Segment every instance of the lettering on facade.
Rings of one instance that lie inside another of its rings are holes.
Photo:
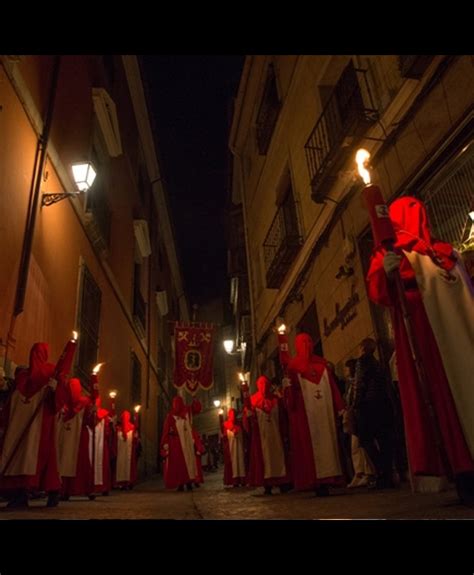
[[[356,286],[352,286],[351,290],[351,294],[347,301],[342,308],[339,303],[335,303],[335,317],[329,322],[325,317],[323,320],[324,334],[327,338],[338,326],[341,326],[341,330],[345,328],[350,321],[352,321],[357,314],[356,306],[360,300],[358,293],[354,291]]]

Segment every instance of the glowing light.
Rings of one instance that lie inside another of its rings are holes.
[[[96,375],[97,374],[98,374],[102,366],[103,364],[104,366],[104,362],[100,363],[99,363],[93,368],[92,373]]]
[[[277,327],[278,334],[285,334],[286,330],[287,329],[285,324],[283,323]]]
[[[469,216],[472,222],[473,221],[474,223],[474,211],[470,211],[472,212],[469,212]]]
[[[73,341],[77,341],[78,337],[78,333],[77,331],[73,331],[72,334],[72,339]]]
[[[221,401],[217,399],[213,401],[213,403],[215,407],[219,407],[221,405]]]
[[[141,407],[141,405],[136,405],[134,406],[134,410],[137,414],[140,411]]]
[[[228,354],[231,354],[234,348],[234,341],[229,339],[230,340],[224,340],[223,343],[225,349]]]
[[[371,184],[371,179],[370,174],[366,166],[370,158],[370,153],[366,149],[360,148],[356,153],[355,160],[357,164],[359,174],[363,180],[365,184]]]
[[[113,390],[109,392],[109,396],[111,399],[115,399],[117,395],[117,391],[115,390]]]
[[[224,411],[222,408],[220,409],[219,409],[218,413],[219,415],[223,415]]]

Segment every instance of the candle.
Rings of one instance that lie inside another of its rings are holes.
[[[383,198],[381,191],[379,187],[371,183],[371,179],[370,174],[366,167],[370,157],[370,153],[364,149],[359,149],[356,154],[356,161],[359,173],[366,185],[362,193],[363,198],[369,213],[375,245],[383,244],[387,247],[392,246],[396,238],[392,223],[389,216],[388,208]]]
[[[139,428],[139,414],[141,407],[141,405],[137,405],[134,407],[135,415],[135,421],[136,429],[138,432]]]
[[[99,395],[98,374],[103,363],[98,363],[93,369],[91,374],[90,383],[90,389],[91,399],[94,406]]]
[[[109,392],[109,397],[111,400],[111,417],[114,417],[116,413],[116,410],[115,399],[117,395],[117,391],[115,390],[113,390]]]
[[[76,331],[73,331],[71,339],[67,342],[65,347],[56,365],[55,375],[55,379],[67,377],[70,371],[76,347],[77,347],[77,341],[78,335]]]

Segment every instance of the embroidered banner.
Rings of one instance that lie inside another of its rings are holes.
[[[212,324],[179,324],[177,323],[175,327],[175,370],[174,383],[175,387],[180,388],[184,387],[189,394],[195,395],[199,388],[206,390],[210,389],[213,384],[213,361],[214,327]]]

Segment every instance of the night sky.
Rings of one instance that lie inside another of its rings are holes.
[[[142,56],[145,69],[165,185],[171,206],[179,257],[182,267],[186,294],[191,305],[222,295],[226,296],[226,249],[224,229],[224,210],[227,200],[227,189],[229,113],[233,98],[236,94],[244,60],[243,56],[180,56]]]

